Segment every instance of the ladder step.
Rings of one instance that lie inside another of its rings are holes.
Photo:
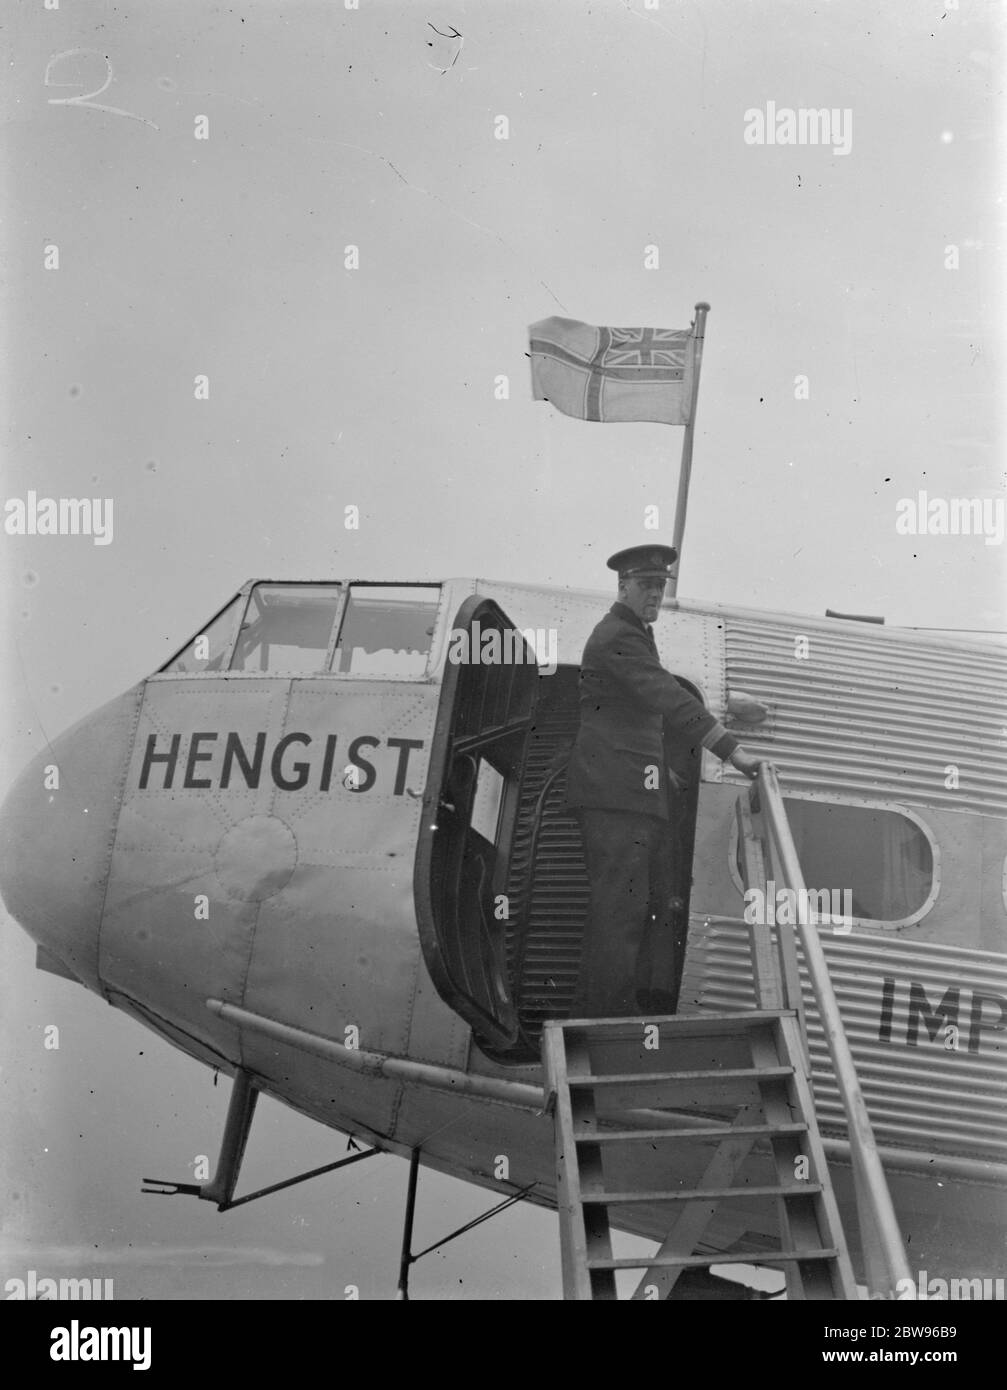
[[[824,1247],[807,1250],[789,1250],[766,1253],[760,1252],[756,1255],[728,1255],[723,1252],[709,1255],[681,1257],[656,1255],[650,1258],[642,1257],[607,1257],[589,1258],[586,1265],[590,1269],[602,1269],[681,1268],[707,1268],[711,1266],[742,1262],[751,1262],[759,1264],[778,1264],[808,1261],[825,1261],[837,1259],[839,1251],[835,1248]]]
[[[726,1188],[693,1189],[669,1191],[611,1192],[590,1193],[581,1191],[581,1202],[585,1205],[620,1205],[685,1201],[705,1202],[744,1198],[780,1196],[785,1198],[811,1196],[822,1193],[822,1185],[811,1182],[804,1182],[799,1184],[760,1186],[754,1185]]]
[[[800,1061],[800,1021],[793,1010],[764,1008],[723,1015],[644,1015],[605,1019],[555,1018],[544,1023],[542,1046],[547,1089],[553,1102],[565,1297],[580,1299],[616,1298],[616,1271],[669,1271],[703,1270],[739,1262],[785,1269],[792,1297],[855,1298],[857,1293],[828,1171],[822,1160],[813,1095]],[[562,965],[565,947],[556,942],[524,959],[525,978],[542,1013],[549,1011],[548,990],[561,980],[569,992]],[[678,1240],[670,1234],[658,1253],[626,1256],[612,1254],[610,1225],[668,1230],[680,1215],[691,1229]],[[787,1156],[808,1150],[815,1165],[810,1181],[796,1181]],[[660,1035],[661,1051],[651,1052],[646,1027]],[[730,1236],[748,1230],[748,1238],[736,1241]],[[779,1221],[762,1227],[774,1211]]]
[[[628,1029],[637,1032],[643,1024],[660,1024],[670,1037],[714,1038],[734,1034],[744,1034],[794,1014],[787,1011],[748,1010],[741,1014],[727,1015],[699,1015],[691,1016],[642,1014],[638,1017],[629,1017],[598,1019],[566,1019],[562,1025],[564,1033],[588,1034],[589,1040],[604,1041],[607,1034]]]
[[[708,1127],[689,1129],[630,1129],[594,1131],[575,1127],[574,1138],[577,1143],[603,1143],[666,1140],[698,1140],[713,1139],[728,1140],[745,1137],[800,1135],[808,1132],[808,1124],[801,1122],[782,1124],[757,1124],[746,1126]]]
[[[794,1069],[790,1065],[758,1068],[727,1068],[711,1070],[660,1072],[646,1072],[612,1075],[568,1076],[567,1083],[570,1089],[587,1087],[630,1086],[674,1082],[727,1081],[746,1081],[783,1079],[794,1074]]]

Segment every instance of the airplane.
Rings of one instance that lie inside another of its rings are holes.
[[[600,592],[460,578],[422,581],[249,581],[163,666],[56,739],[27,767],[2,806],[0,889],[9,912],[37,943],[37,966],[87,987],[196,1060],[236,1077],[217,1176],[203,1188],[163,1184],[229,1206],[259,1091],[355,1139],[411,1160],[410,1212],[418,1164],[548,1208],[557,1204],[552,1121],[543,1104],[542,1028],[569,1013],[588,889],[576,824],[563,802],[565,760],[577,727],[577,672],[586,637],[613,600]],[[807,884],[843,886],[846,909],[819,933],[898,1216],[914,1264],[934,1274],[1001,1275],[1007,1210],[1007,782],[1004,647],[850,618],[775,612],[668,597],[655,630],[662,663],[756,754],[776,766]],[[748,783],[706,751],[694,762],[674,826],[678,1017],[700,1017],[754,1007],[736,806]],[[846,1124],[814,1007],[806,1028],[818,1119],[844,1223],[855,1205]],[[716,1212],[703,1239],[728,1264],[758,1265],[775,1239],[756,1201]],[[660,1242],[656,1213],[643,1206],[619,1212],[618,1227]],[[674,1296],[720,1296],[699,1273]]]

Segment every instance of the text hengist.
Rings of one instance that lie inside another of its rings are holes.
[[[138,783],[139,790],[214,789],[226,790],[234,784],[256,790],[265,774],[279,790],[294,792],[309,788],[328,793],[334,785],[360,793],[369,791],[379,780],[379,767],[370,759],[382,746],[394,753],[394,773],[387,767],[385,776],[394,776],[392,795],[405,795],[411,753],[425,747],[422,739],[360,735],[350,740],[344,755],[354,773],[348,778],[335,764],[341,736],[334,733],[316,738],[305,732],[290,732],[277,739],[266,756],[270,738],[264,731],[255,734],[253,739],[235,732],[197,731],[189,734],[186,752],[182,757],[183,734],[148,734],[142,757]],[[375,762],[389,764],[390,758],[377,755]]]

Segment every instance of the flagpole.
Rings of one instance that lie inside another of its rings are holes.
[[[680,570],[692,461],[694,432],[705,331],[706,316],[711,306],[705,302],[695,304],[694,362],[691,398],[688,421],[684,432],[673,538],[672,543],[678,553],[674,574],[669,578],[668,596],[676,597]]]

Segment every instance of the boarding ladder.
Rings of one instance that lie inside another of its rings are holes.
[[[750,928],[756,1009],[727,1015],[548,1021],[542,1034],[546,1092],[554,1118],[564,1297],[611,1300],[627,1295],[619,1271],[644,1271],[630,1296],[637,1299],[671,1298],[681,1272],[741,1261],[783,1269],[788,1299],[857,1299],[859,1293],[816,1119],[795,931],[762,925]],[[846,1114],[860,1237],[868,1292],[873,1297],[893,1297],[899,1280],[910,1278],[905,1251],[816,929],[800,915],[796,929]],[[737,800],[739,843],[746,887],[788,887],[799,891],[805,887],[775,768],[762,762],[755,784]],[[611,1225],[664,1234],[656,1254],[614,1258],[611,1240]]]

